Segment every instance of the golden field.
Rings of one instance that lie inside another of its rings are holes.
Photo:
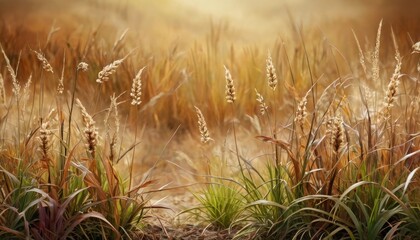
[[[142,219],[155,216],[146,209],[164,206],[176,213],[183,208],[177,205],[191,205],[189,201],[178,203],[174,196],[194,195],[197,208],[187,210],[179,216],[197,217],[201,222],[217,230],[229,230],[225,237],[243,238],[362,239],[384,238],[414,239],[416,228],[410,221],[418,220],[419,118],[419,61],[420,5],[414,1],[318,1],[184,0],[64,1],[0,1],[0,41],[2,52],[0,59],[1,88],[0,125],[2,180],[6,187],[2,189],[0,237],[55,239],[60,236],[53,233],[62,231],[66,238],[147,238],[147,225]],[[70,201],[79,203],[55,216],[70,225],[50,225],[54,206]],[[12,207],[26,219],[13,225],[5,220],[14,217]],[[91,218],[100,219],[105,225],[99,231],[89,222]],[[30,193],[30,201],[16,202],[21,196]],[[170,219],[164,219],[167,229],[174,222],[172,213]],[[235,212],[217,209],[224,204]],[[84,206],[79,214],[73,211],[78,205]],[[170,239],[170,234],[154,233]],[[234,96],[234,103],[226,102]]]

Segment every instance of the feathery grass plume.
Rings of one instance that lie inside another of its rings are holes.
[[[258,89],[255,89],[256,95],[256,99],[259,104],[259,108],[261,115],[264,115],[266,112],[268,108],[268,107],[265,102],[263,96],[256,90]]]
[[[304,121],[307,115],[307,107],[306,109],[307,102],[308,93],[309,93],[308,91],[298,104],[296,114],[294,121],[298,123],[301,128],[303,128]]]
[[[38,136],[39,144],[39,150],[41,154],[41,161],[48,162],[49,162],[50,156],[51,140],[52,132],[50,129],[50,125],[49,121],[46,121],[42,123],[39,130],[39,138]]]
[[[140,69],[137,74],[133,80],[132,84],[131,91],[130,95],[132,99],[131,104],[132,105],[137,106],[141,104],[141,94],[142,96],[141,90],[142,84],[141,75],[143,71],[146,67],[144,67]]]
[[[6,94],[5,90],[4,81],[2,74],[0,72],[0,103],[5,104],[6,104]]]
[[[95,158],[96,147],[97,143],[97,136],[98,134],[97,129],[95,125],[95,122],[89,113],[88,113],[83,105],[79,99],[76,99],[76,105],[80,108],[85,126],[84,132],[86,141],[87,142],[86,146],[88,150],[89,153],[91,153],[93,158]]]
[[[358,49],[359,53],[359,61],[362,67],[366,77],[367,75],[367,69],[365,59],[365,55],[364,57],[363,51],[361,47],[360,43],[357,37],[355,32],[352,30]]]
[[[104,122],[106,126],[106,134],[108,138],[110,140],[109,144],[110,150],[109,158],[111,162],[114,162],[115,156],[115,146],[117,145],[120,126],[118,110],[118,105],[117,101],[118,97],[115,97],[115,93],[110,97],[111,103],[106,116],[104,120]],[[114,124],[115,130],[111,136],[110,132],[110,128],[109,119],[111,115],[111,112],[113,112]]]
[[[235,88],[233,82],[233,80],[231,74],[229,70],[226,66],[224,66],[225,70],[226,86],[226,101],[229,103],[234,103],[236,99],[235,92]]]
[[[375,47],[374,52],[372,55],[372,80],[373,80],[375,84],[379,84],[380,75],[379,72],[379,54],[380,50],[381,36],[382,20],[381,19],[378,29],[377,34]]]
[[[89,65],[85,62],[80,62],[77,67],[78,72],[79,71],[86,72],[88,69]]]
[[[49,72],[54,73],[52,67],[48,61],[45,57],[41,52],[38,52],[34,50],[34,52],[36,55],[39,61],[41,61],[43,69],[47,72]]]
[[[343,120],[342,118],[339,114],[338,116],[332,117],[327,121],[327,134],[329,137],[330,142],[329,142],[332,148],[334,153],[338,153],[342,146],[344,142],[344,134]]]
[[[266,68],[268,83],[269,87],[274,91],[276,89],[278,81],[277,80],[276,70],[275,70],[270,52],[269,51],[266,61]]]
[[[98,77],[96,80],[97,83],[102,83],[109,80],[110,75],[111,75],[115,72],[119,65],[123,62],[125,58],[120,59],[116,60],[110,64],[106,66],[98,73]]]
[[[416,43],[412,46],[412,48],[413,52],[411,53],[420,53],[420,41]]]
[[[22,96],[24,101],[26,101],[29,97],[30,88],[32,81],[32,75],[31,73],[27,81],[24,86],[23,91],[23,92]]]
[[[3,54],[4,58],[6,62],[6,67],[12,79],[12,83],[13,85],[12,91],[18,100],[20,97],[20,92],[21,88],[20,84],[17,80],[17,76],[13,68],[12,67],[8,58],[2,47],[1,46],[1,50]]]
[[[199,130],[201,137],[201,142],[204,144],[208,143],[211,140],[209,132],[207,126],[206,122],[203,115],[201,111],[198,107],[194,106],[197,114],[198,120],[198,124]]]
[[[65,53],[64,51],[63,61],[63,65],[62,69],[61,76],[59,79],[58,85],[57,88],[57,93],[59,94],[63,94],[64,90],[64,72],[66,59],[65,57]]]
[[[385,94],[385,98],[384,105],[385,105],[384,116],[385,118],[389,117],[391,113],[391,109],[395,101],[398,89],[398,87],[400,83],[399,79],[401,76],[400,72],[401,70],[401,65],[402,65],[400,53],[399,52],[397,47],[396,50],[396,55],[395,53],[396,64],[393,75],[392,76],[389,83]]]

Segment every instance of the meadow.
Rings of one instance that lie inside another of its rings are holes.
[[[410,1],[321,1],[317,4],[305,0],[277,2],[262,0],[257,4],[251,0],[97,1],[25,1],[0,1],[0,239],[417,239],[420,234],[420,143],[419,126],[420,30],[418,4]]]

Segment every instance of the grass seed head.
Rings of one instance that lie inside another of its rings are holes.
[[[197,114],[198,120],[198,124],[199,130],[201,137],[201,142],[204,144],[208,143],[211,140],[209,132],[207,126],[206,122],[203,115],[201,111],[198,107],[194,106]]]
[[[12,91],[18,100],[20,97],[20,92],[21,88],[20,84],[17,80],[17,76],[14,70],[11,65],[9,60],[6,54],[3,49],[2,47],[1,50],[3,54],[4,58],[6,62],[6,67],[12,79],[12,82],[13,86]]]
[[[39,144],[39,150],[41,153],[41,161],[48,161],[49,158],[50,160],[50,156],[51,140],[52,132],[50,129],[50,125],[49,121],[45,121],[47,122],[42,123],[39,130],[39,138],[38,136]]]
[[[116,60],[110,64],[106,66],[98,73],[98,77],[96,81],[98,83],[102,83],[109,80],[110,75],[111,75],[115,72],[118,67],[124,60],[124,58],[122,59]]]
[[[389,117],[391,113],[391,109],[396,99],[397,91],[398,91],[398,87],[400,83],[399,79],[400,79],[401,75],[400,73],[402,64],[400,55],[397,49],[395,57],[396,61],[396,65],[394,71],[387,88],[385,95],[384,106],[385,104],[384,116],[385,118]]]
[[[274,91],[276,89],[278,81],[277,82],[277,77],[275,68],[273,64],[272,57],[271,59],[271,54],[269,53],[267,58],[266,61],[266,68],[268,83],[269,87]]]
[[[2,74],[0,72],[0,103],[5,104],[6,104],[6,94],[5,90],[4,81]]]
[[[420,41],[416,43],[412,46],[412,48],[413,52],[411,53],[420,53]]]
[[[226,101],[229,103],[234,103],[236,99],[235,93],[235,89],[233,81],[231,74],[229,70],[226,66],[224,66],[225,70],[226,86]]]
[[[331,117],[327,122],[327,136],[328,134],[330,140],[330,144],[332,148],[334,153],[338,153],[340,150],[344,142],[344,134],[343,120],[341,116],[334,116],[336,117]]]
[[[95,125],[95,122],[89,113],[88,113],[83,105],[79,99],[76,99],[76,103],[79,108],[80,108],[85,126],[84,133],[85,134],[86,146],[89,153],[91,153],[93,158],[95,158],[96,147],[97,143],[97,136],[98,134],[97,129]]]
[[[304,121],[307,115],[307,107],[306,109],[307,102],[308,92],[302,99],[299,103],[297,107],[296,115],[294,121],[298,123],[302,129]]]
[[[49,72],[54,73],[52,67],[48,61],[45,57],[41,52],[34,51],[39,61],[41,61],[43,69],[47,72]]]
[[[144,66],[143,68],[139,70],[139,71],[133,80],[132,84],[131,91],[130,95],[132,99],[131,104],[132,105],[137,106],[141,104],[141,97],[142,93],[141,92],[142,82],[141,77],[142,73],[145,68]]]
[[[78,72],[79,71],[86,72],[88,69],[89,65],[85,62],[80,62],[77,67]]]
[[[261,115],[264,115],[266,112],[268,108],[268,107],[265,102],[263,96],[256,90],[258,89],[255,89],[256,95],[256,99],[259,104],[259,108]]]

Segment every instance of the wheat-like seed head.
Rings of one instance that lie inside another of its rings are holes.
[[[118,140],[118,136],[120,127],[119,117],[118,110],[117,96],[116,98],[114,93],[110,99],[111,99],[111,103],[106,116],[104,120],[104,122],[106,126],[106,133],[107,137],[110,141],[109,143],[110,151],[109,158],[111,162],[113,162],[115,158],[116,154],[115,153],[115,148],[117,144]],[[111,137],[110,130],[110,126],[109,119],[112,112],[113,114],[114,122],[114,126],[115,130]]]
[[[211,140],[210,135],[207,126],[206,122],[203,115],[201,111],[198,107],[194,106],[197,114],[198,120],[198,124],[199,130],[201,137],[200,141],[204,144],[208,143]]]
[[[98,83],[102,83],[109,80],[110,75],[111,75],[115,72],[118,67],[124,60],[124,58],[117,60],[106,66],[98,73],[98,77],[96,81]]]
[[[234,103],[236,99],[235,93],[235,89],[233,81],[231,74],[229,70],[226,66],[224,66],[225,70],[226,86],[226,101],[229,103]]]
[[[296,114],[294,121],[298,123],[301,128],[303,128],[304,121],[307,115],[307,111],[306,107],[307,103],[308,91],[298,104],[297,110],[295,116]]]
[[[85,108],[79,99],[76,99],[76,105],[80,108],[85,126],[84,132],[85,136],[85,139],[87,143],[86,145],[88,152],[92,154],[92,158],[95,158],[96,147],[97,143],[97,136],[98,134],[97,129],[95,125],[95,122],[88,112],[87,112]]]
[[[343,120],[341,116],[334,116],[336,117],[331,117],[327,122],[327,136],[328,134],[330,140],[330,144],[332,148],[334,153],[338,153],[340,150],[344,142],[344,134]]]
[[[269,52],[266,61],[266,68],[268,83],[269,87],[274,91],[276,89],[278,81],[277,82],[277,77],[275,68],[273,64],[272,58],[270,53]]]
[[[57,93],[59,94],[63,94],[64,90],[64,77],[65,61],[66,61],[65,56],[65,51],[64,53],[63,60],[63,64],[62,68],[61,77],[60,76],[57,88]]]
[[[79,71],[86,72],[88,69],[89,65],[85,62],[80,62],[77,67],[78,72]]]
[[[365,57],[359,41],[357,37],[355,32],[353,31],[354,38],[355,38],[359,53],[359,61],[362,67],[365,74],[366,76],[367,74],[367,68],[365,60]]]
[[[45,121],[47,122],[42,123],[39,130],[39,134],[38,138],[39,142],[39,150],[41,154],[41,161],[46,161],[47,163],[50,158],[50,156],[51,140],[52,132],[50,129],[50,125],[49,121]]]
[[[48,61],[45,57],[41,52],[34,51],[39,61],[41,61],[43,69],[47,72],[49,72],[53,73],[53,71],[52,67]]]
[[[416,43],[412,46],[412,48],[413,52],[411,53],[420,53],[420,41]]]
[[[8,58],[2,47],[1,46],[1,50],[3,54],[4,58],[6,62],[6,67],[12,79],[12,82],[13,86],[12,91],[16,97],[16,99],[19,99],[20,97],[20,92],[21,88],[20,84],[17,80],[17,76],[13,68],[12,67]]]
[[[0,72],[0,103],[5,104],[6,104],[6,93],[4,84],[4,80],[2,75]]]
[[[268,107],[265,102],[263,96],[256,90],[258,89],[255,89],[256,95],[256,99],[259,104],[259,108],[261,115],[264,115],[266,112],[268,108]]]
[[[374,52],[372,56],[372,79],[375,83],[379,83],[380,76],[379,69],[379,55],[380,49],[381,37],[382,19],[381,21],[378,28],[377,34],[375,47]]]
[[[132,105],[137,106],[141,104],[141,97],[142,93],[141,92],[142,82],[141,77],[142,73],[145,68],[146,67],[144,67],[140,69],[137,74],[133,80],[132,84],[131,91],[130,95],[132,99],[131,104]]]
[[[391,78],[386,91],[384,104],[385,106],[384,115],[385,119],[389,117],[391,113],[391,109],[395,101],[398,89],[398,87],[400,83],[399,79],[401,76],[400,72],[402,63],[401,61],[401,57],[397,48],[395,57],[396,61],[396,65],[394,71],[394,72]]]

